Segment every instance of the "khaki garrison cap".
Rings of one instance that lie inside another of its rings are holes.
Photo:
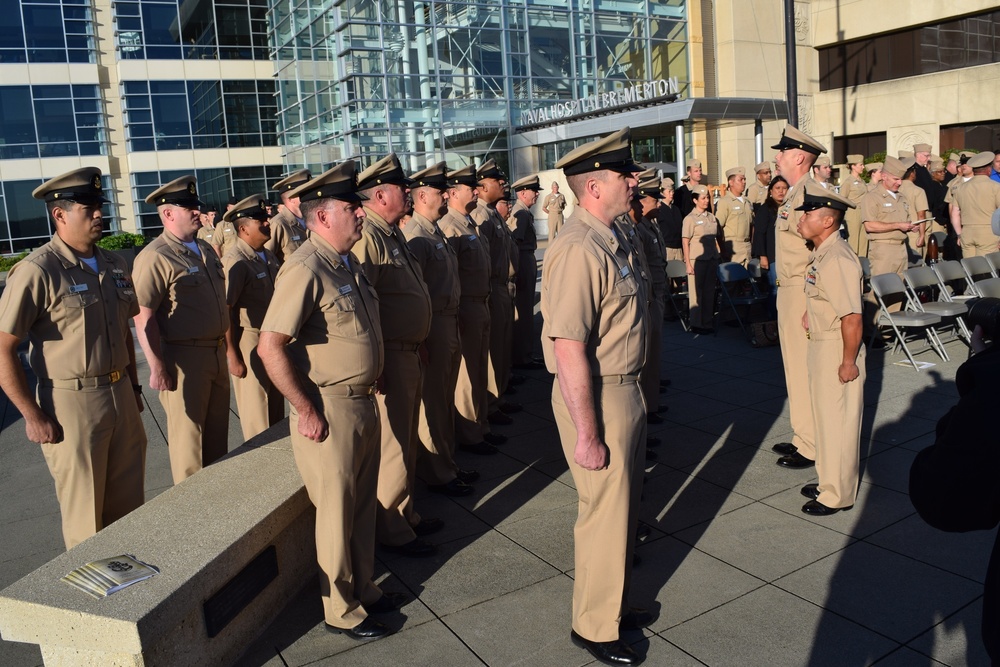
[[[864,166],[865,171],[868,172],[881,171],[883,164],[882,162],[876,162],[872,163],[866,163]]]
[[[602,170],[608,170],[626,173],[637,173],[642,171],[641,167],[632,158],[630,135],[630,128],[626,127],[616,132],[600,139],[588,143],[578,147],[560,159],[555,166],[563,170],[567,176]]]
[[[932,149],[931,145],[926,143],[919,143],[913,145],[913,153],[921,153],[923,152],[930,153]]]
[[[914,152],[902,150],[898,152],[898,159],[902,160],[906,158],[914,158]]]
[[[832,162],[829,156],[823,155],[816,159],[813,166],[831,166]]]
[[[995,158],[995,154],[991,151],[985,151],[978,154],[968,160],[967,165],[974,169],[982,168],[990,165]]]
[[[199,208],[204,205],[198,198],[196,177],[192,175],[187,175],[174,180],[162,186],[146,197],[145,202],[157,206],[169,204],[191,209]]]
[[[482,164],[476,172],[476,176],[479,181],[489,178],[499,180],[506,180],[507,178],[506,174],[497,166],[495,160],[491,158]]]
[[[514,182],[511,187],[514,192],[529,190],[540,191],[540,186],[539,177],[536,175],[531,175],[520,179]]]
[[[725,173],[727,179],[739,175],[745,175],[745,169],[742,167],[736,167],[728,170]]]
[[[357,191],[362,191],[382,185],[389,184],[397,185],[406,188],[410,187],[410,180],[406,177],[399,160],[395,153],[390,154],[376,161],[358,175]]]
[[[708,188],[704,185],[698,185],[690,188],[690,192],[693,194],[709,194]]]
[[[692,159],[688,161],[686,165],[688,169],[695,168],[702,168],[703,166],[701,161],[697,159]]]
[[[442,191],[448,189],[447,176],[447,163],[443,161],[410,175],[410,179],[412,183],[411,188],[428,187],[433,187]]]
[[[663,178],[661,182],[661,189],[674,189],[675,185],[673,179],[669,178]]]
[[[337,165],[288,193],[290,197],[297,197],[303,202],[327,198],[350,202],[360,202],[368,199],[357,192],[357,164],[352,160],[348,160]]]
[[[891,156],[886,156],[882,169],[883,172],[896,177],[901,178],[905,175],[906,167],[902,161]]]
[[[807,183],[804,196],[804,202],[794,210],[809,211],[821,208],[829,208],[841,211],[845,211],[857,207],[854,203],[829,189],[817,184]]]
[[[929,171],[932,172],[941,171],[945,169],[945,163],[941,160],[936,160],[936,161],[932,159],[929,163]]]
[[[237,203],[223,215],[223,221],[228,222],[233,222],[242,218],[253,218],[259,220],[266,220],[269,216],[267,210],[268,201],[266,195],[262,193],[258,193],[242,200]]]
[[[101,170],[96,167],[84,167],[63,174],[47,181],[38,187],[32,192],[32,196],[37,199],[43,199],[47,202],[68,200],[83,204],[101,204],[108,201],[103,195],[103,189],[101,179]]]
[[[292,173],[283,179],[277,182],[272,185],[272,190],[281,193],[287,192],[296,188],[305,183],[311,179],[311,171],[304,169]]]
[[[754,172],[759,173],[763,171],[771,171],[771,162],[763,162],[758,164],[754,168]]]
[[[478,188],[478,179],[474,165],[468,165],[457,170],[449,172],[447,182],[450,188],[458,185],[466,185],[472,188]]]
[[[649,179],[641,181],[638,186],[637,193],[637,197],[639,198],[648,196],[658,200],[662,200],[663,196],[661,192],[662,185],[660,177],[654,177]]]
[[[864,156],[859,154],[851,154],[846,156],[846,161],[848,165],[851,165],[863,163],[864,159]]]
[[[778,143],[770,147],[776,150],[799,149],[817,155],[826,153],[827,149],[821,144],[789,123],[784,129],[781,138]]]

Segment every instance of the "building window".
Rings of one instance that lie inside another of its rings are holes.
[[[120,59],[203,59],[268,60],[266,12],[267,0],[161,0],[117,1],[113,4],[118,54]]]
[[[879,153],[884,153],[887,149],[887,142],[885,133],[874,133],[834,137],[833,148],[833,155],[840,160],[846,160],[846,155],[859,154],[869,158]]]
[[[106,155],[107,147],[104,117],[97,85],[37,85],[33,86],[0,86],[0,159],[95,155]]]
[[[90,2],[86,0],[0,0],[0,10],[4,19],[0,22],[0,63],[80,62],[85,63],[95,63],[94,25]]]
[[[128,81],[122,83],[126,120],[126,133],[130,149],[136,151],[277,146],[275,83],[270,80],[246,80],[242,81]]]
[[[820,70],[820,90],[851,88],[859,85],[992,63],[1000,61],[1000,10],[938,23],[818,49]]]
[[[960,125],[942,126],[940,130],[940,146],[942,151],[954,149],[959,150],[968,149],[982,151],[992,151],[1000,149],[1000,120],[993,120]]]
[[[163,229],[155,206],[145,203],[145,198],[164,183],[194,173],[198,182],[199,199],[207,204],[216,205],[221,215],[226,209],[226,203],[231,196],[241,199],[260,193],[269,194],[272,201],[280,201],[279,195],[268,192],[269,184],[280,180],[285,170],[282,164],[246,167],[228,167],[182,171],[136,172],[132,174],[132,195],[137,215],[136,228],[148,237],[157,236]]]

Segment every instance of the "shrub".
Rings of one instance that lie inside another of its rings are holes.
[[[106,250],[118,250],[142,247],[145,243],[145,237],[140,234],[135,234],[127,232],[121,232],[111,235],[102,237],[97,243],[98,246]]]
[[[16,255],[6,256],[0,257],[0,272],[4,272],[8,271],[18,262],[26,257],[30,254],[30,251],[24,251]]]

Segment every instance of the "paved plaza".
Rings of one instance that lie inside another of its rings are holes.
[[[716,336],[693,336],[665,322],[663,370],[673,383],[666,396],[666,424],[649,427],[663,442],[648,465],[640,519],[653,530],[637,549],[643,561],[633,570],[632,604],[658,613],[650,629],[624,634],[650,666],[880,665],[898,667],[990,664],[979,638],[983,582],[994,533],[944,534],[924,525],[907,498],[908,472],[915,453],[932,442],[936,420],[957,400],[953,380],[967,349],[958,341],[946,345],[953,361],[943,362],[930,351],[917,358],[936,364],[921,373],[895,364],[904,357],[875,351],[869,355],[862,446],[863,481],[855,509],[822,519],[802,515],[799,487],[815,480],[815,471],[777,468],[770,445],[790,438],[790,428],[779,349],[753,349],[736,328],[721,326]],[[550,409],[551,376],[538,370],[510,398],[525,405],[512,426],[497,428],[511,439],[495,457],[459,454],[459,465],[481,471],[475,495],[455,500],[417,490],[419,512],[444,519],[447,527],[429,539],[440,546],[436,557],[413,560],[379,551],[375,574],[384,589],[405,593],[413,600],[384,620],[399,633],[368,645],[324,632],[317,580],[310,581],[238,664],[249,667],[297,665],[572,666],[597,664],[569,641],[576,497]],[[0,587],[6,586],[63,551],[54,489],[39,448],[27,442],[18,412],[4,397],[0,443]],[[171,486],[163,411],[153,392],[147,391],[144,419],[148,436],[147,496],[152,497]],[[42,664],[38,647],[1,642],[0,665],[14,667]],[[234,404],[230,430],[230,449],[242,443]]]

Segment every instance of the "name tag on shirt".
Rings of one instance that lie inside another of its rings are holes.
[[[78,284],[70,286],[70,294],[76,294],[86,292],[90,289],[87,284]]]
[[[694,224],[698,225],[702,225],[705,224],[705,221],[703,220],[699,220]]]
[[[734,211],[738,211],[742,209],[741,208],[740,206],[734,206],[733,209]]]
[[[620,270],[620,274],[622,278],[626,278],[630,273],[629,267],[627,266],[623,266]]]
[[[398,256],[400,254],[398,248],[393,248],[391,251],[391,255],[394,257]]]
[[[200,267],[196,266],[189,266],[187,270],[189,274],[194,274],[199,272],[200,271]]]
[[[345,285],[339,288],[339,292],[341,295],[345,295],[350,293],[354,290],[353,289],[351,285]]]
[[[470,234],[467,238],[471,241],[475,241],[477,238],[478,237],[474,234]]]
[[[887,202],[883,204],[885,205],[883,206],[888,207],[892,207],[893,205],[893,203],[889,202]]]
[[[297,241],[301,240],[301,236],[297,235],[291,237],[293,241]]]
[[[438,249],[443,249],[444,247],[444,243],[440,242],[436,244],[435,248]]]
[[[261,279],[265,277],[266,277],[267,273],[265,272],[260,272],[256,277],[257,279]]]

